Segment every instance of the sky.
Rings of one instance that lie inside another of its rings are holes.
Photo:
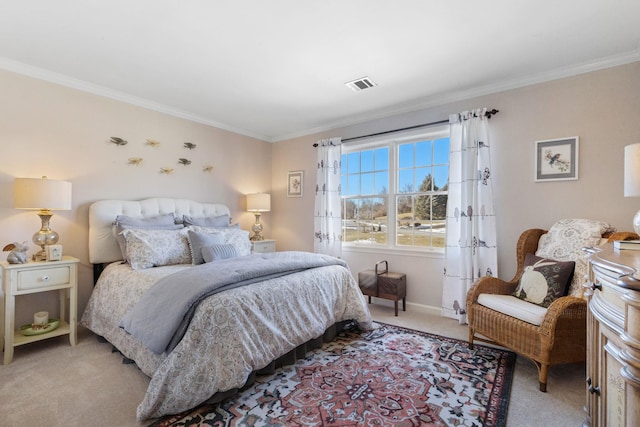
[[[400,192],[410,189],[418,190],[425,177],[430,174],[434,177],[437,188],[442,188],[448,180],[449,146],[449,137],[402,144],[397,145],[398,152],[396,157],[398,162],[398,175],[397,184]],[[367,195],[373,195],[387,193],[389,188],[389,149],[384,147],[342,154],[342,196]]]

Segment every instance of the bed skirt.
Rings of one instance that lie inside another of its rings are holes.
[[[304,358],[308,352],[322,347],[324,343],[330,342],[344,329],[355,322],[351,320],[347,320],[337,322],[325,330],[324,334],[314,339],[312,339],[304,343],[273,361],[268,365],[258,370],[253,371],[249,376],[243,387],[217,392],[202,404],[220,403],[223,400],[236,394],[251,386],[255,381],[256,375],[264,375],[271,374],[280,367],[295,364],[297,360]],[[123,363],[135,363],[135,361],[123,356]],[[102,342],[109,342],[104,337],[98,336],[98,340]],[[122,353],[112,344],[113,350]]]
[[[277,369],[283,366],[291,365],[295,364],[297,360],[304,358],[308,352],[322,347],[324,343],[331,342],[341,331],[354,322],[350,320],[337,322],[328,328],[322,336],[315,338],[304,343],[273,361],[268,365],[261,369],[252,372],[249,376],[243,387],[219,392],[215,394],[204,403],[218,403],[227,398],[233,396],[239,392],[251,386],[255,381],[256,375],[261,375],[272,374]]]

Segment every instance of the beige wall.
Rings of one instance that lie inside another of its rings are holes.
[[[248,229],[255,217],[245,211],[244,193],[271,191],[271,154],[272,144],[57,85],[7,72],[0,72],[0,148],[0,245],[31,239],[31,235],[40,228],[40,221],[35,212],[15,210],[13,206],[13,181],[15,177],[39,177],[46,174],[49,178],[71,181],[73,186],[73,210],[56,212],[51,221],[51,227],[60,234],[65,253],[81,258],[79,296],[79,311],[83,310],[92,288],[92,274],[87,252],[88,208],[91,202],[101,199],[125,199],[132,200],[155,196],[187,198],[203,202],[219,202],[229,206],[234,220],[240,222],[243,228]],[[25,323],[32,319],[33,312],[41,310],[56,312],[55,299],[45,294],[18,298],[19,322]],[[130,142],[124,146],[117,146],[108,142],[111,136],[122,137]],[[157,139],[162,144],[155,149],[143,144],[147,138]],[[127,165],[129,157],[143,157],[140,166]],[[166,166],[176,169],[172,175],[159,174],[159,169]],[[192,165],[182,166],[176,162],[182,157],[192,160]],[[183,142],[193,142],[198,146],[192,151],[183,148]],[[261,217],[268,230],[271,215],[267,213]],[[201,171],[204,164],[215,167],[211,174]],[[32,244],[31,254],[38,248]]]
[[[312,224],[316,153],[312,145],[318,139],[333,136],[350,137],[444,119],[451,113],[483,106],[500,109],[500,113],[491,120],[494,189],[498,219],[499,276],[510,279],[515,271],[515,243],[521,231],[533,227],[548,228],[558,219],[572,217],[606,220],[621,230],[631,230],[631,219],[640,206],[640,199],[623,198],[623,147],[640,141],[640,62],[439,106],[328,132],[276,143],[273,150],[273,176],[274,204],[273,233],[280,249],[313,250]],[[389,256],[376,253],[359,254],[347,251],[344,255],[354,272],[372,267],[376,261],[387,257],[393,270],[407,272],[409,302],[428,307],[440,307],[442,272],[442,257],[417,257]],[[579,181],[534,182],[534,141],[579,135]],[[299,169],[306,170],[305,195],[302,199],[287,198],[285,186],[286,171]]]
[[[548,227],[564,216],[605,219],[621,229],[630,229],[630,220],[640,205],[640,200],[622,197],[623,146],[640,141],[640,62],[623,66],[426,109],[288,141],[271,144],[207,126],[0,70],[0,147],[0,245],[28,239],[40,226],[36,213],[13,210],[13,177],[37,177],[43,175],[73,182],[73,211],[55,213],[51,226],[60,233],[65,253],[81,258],[79,310],[83,309],[91,290],[91,273],[87,253],[88,206],[93,201],[106,198],[137,199],[153,196],[178,197],[229,204],[234,218],[247,230],[255,218],[244,210],[243,194],[260,191],[272,193],[272,212],[262,215],[266,236],[278,239],[278,250],[313,250],[313,188],[315,184],[316,139],[333,136],[350,137],[447,118],[450,113],[484,105],[501,110],[491,121],[494,180],[500,227],[498,232],[500,276],[507,278],[515,272],[513,248],[520,231],[530,227]],[[344,252],[353,272],[372,267],[375,261],[386,258],[394,269],[408,273],[409,301],[416,306],[440,307],[442,264],[441,256],[423,257]],[[580,137],[580,177],[579,181],[534,183],[534,141],[576,135]],[[18,300],[19,322],[27,323],[35,310],[56,311],[55,298],[39,295]],[[286,198],[287,171],[305,170],[304,198]],[[107,142],[110,136],[121,136],[130,142],[121,148]],[[155,150],[143,145],[147,138],[158,139],[162,145]],[[193,164],[186,168],[176,163],[179,157],[192,157]],[[144,157],[141,166],[126,165],[128,157]],[[172,175],[159,175],[159,166],[175,167]],[[199,145],[192,153],[181,147],[186,140]],[[211,175],[200,171],[204,163],[215,166]]]

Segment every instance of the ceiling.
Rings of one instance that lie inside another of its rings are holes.
[[[332,0],[314,1],[292,0],[183,0],[48,0],[4,1],[0,6],[0,68],[87,91],[272,142],[313,133],[420,108],[640,60],[640,0],[491,0],[475,1],[453,0]],[[366,76],[376,83],[375,87],[358,92],[351,91],[344,83]]]

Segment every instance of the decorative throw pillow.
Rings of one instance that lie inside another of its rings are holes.
[[[575,261],[558,261],[546,258],[537,257],[533,254],[529,253],[525,256],[524,272],[513,295],[524,300],[547,308],[554,300],[566,294],[574,272],[575,265]]]
[[[202,256],[205,262],[208,263],[215,261],[220,260],[236,257],[238,256],[234,245],[228,244],[217,244],[213,245],[207,246],[202,247]]]
[[[614,227],[607,223],[602,221],[583,219],[564,219],[555,223],[546,234],[541,236],[535,255],[560,261],[572,261],[576,262],[574,275],[568,294],[581,297],[586,274],[587,274],[587,267],[582,248],[601,244],[601,236],[606,232],[616,231]]]
[[[222,244],[224,243],[224,235],[221,233],[200,233],[189,230],[188,233],[188,241],[192,260],[192,264],[197,265],[205,262],[202,252],[202,248],[206,246]]]
[[[230,224],[230,216],[226,214],[222,214],[224,215],[209,217],[198,217],[194,218],[189,215],[183,215],[183,223],[186,227],[192,225],[206,227],[228,227]]]
[[[189,229],[195,232],[208,234],[215,233],[221,233],[224,237],[224,244],[231,244],[235,246],[238,256],[245,256],[251,254],[251,242],[249,239],[249,232],[233,226],[222,228],[212,228],[196,226],[190,226]]]
[[[187,239],[187,233],[186,229],[174,230],[132,229],[125,229],[122,233],[126,242],[127,260],[131,266],[135,270],[167,265],[184,264],[188,264],[192,262]]]

